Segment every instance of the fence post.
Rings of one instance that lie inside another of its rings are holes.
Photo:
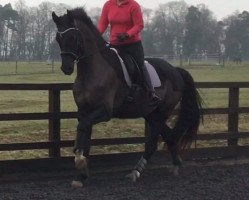
[[[54,73],[54,59],[52,59],[52,73]]]
[[[144,119],[145,125],[144,129],[145,127],[144,131],[145,129],[144,135],[145,133],[144,137],[145,136],[147,142],[147,138],[149,137],[150,133],[150,128],[149,123],[145,120]],[[144,151],[145,149],[145,144],[144,146]]]
[[[191,66],[191,54],[188,58],[188,66]]]
[[[220,66],[221,64],[221,55],[222,54],[218,53],[218,62]]]
[[[18,72],[18,61],[16,59],[15,66],[15,74],[19,73]]]
[[[60,110],[60,90],[49,90],[49,113],[53,114],[52,115],[52,118],[49,119],[49,141],[54,143],[54,144],[53,148],[50,148],[49,151],[49,157],[54,157],[52,158],[59,157],[60,157],[60,116],[59,118]]]
[[[183,57],[181,53],[180,56],[180,67],[183,67],[183,59],[182,61]]]
[[[229,106],[228,123],[228,132],[232,134],[235,137],[228,139],[228,146],[235,146],[238,144],[238,140],[237,136],[238,132],[238,121],[239,115],[238,111],[239,103],[239,88],[229,88]]]
[[[150,133],[149,134],[150,130],[150,127],[147,121],[145,120],[144,119],[145,125],[145,135],[143,136],[148,137]]]

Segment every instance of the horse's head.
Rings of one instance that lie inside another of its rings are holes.
[[[68,75],[72,74],[74,68],[74,64],[86,59],[88,60],[93,58],[97,54],[104,50],[106,47],[106,41],[102,37],[95,25],[93,23],[91,19],[87,14],[83,8],[76,8],[69,11],[64,15],[59,17],[53,11],[52,18],[56,25],[58,30],[57,32],[56,39],[59,45],[61,50],[62,64],[61,68],[64,73]],[[78,67],[83,65],[79,62]]]
[[[74,67],[74,63],[79,61],[79,59],[82,55],[81,56],[83,46],[82,44],[82,40],[80,36],[80,32],[78,28],[76,26],[75,20],[71,12],[67,10],[67,14],[63,16],[59,17],[53,11],[52,15],[53,21],[54,21],[56,25],[58,30],[56,35],[56,39],[60,47],[61,52],[62,64],[61,69],[66,75],[70,75],[73,73]]]

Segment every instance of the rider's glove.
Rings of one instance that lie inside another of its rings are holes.
[[[117,38],[119,42],[123,42],[129,38],[129,35],[126,33],[118,33],[117,36]]]

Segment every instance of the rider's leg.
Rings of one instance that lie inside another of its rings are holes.
[[[113,46],[117,49],[122,52],[124,52],[132,56],[135,60],[141,72],[142,76],[143,85],[145,89],[149,94],[150,99],[152,100],[153,104],[159,102],[160,100],[160,99],[156,94],[154,87],[153,88],[152,83],[149,75],[147,69],[144,64],[144,52],[143,48],[142,43],[140,40],[139,42],[137,42],[125,45],[121,45]]]
[[[133,57],[137,63],[142,75],[143,86],[149,94],[149,96],[153,102],[156,102],[160,100],[160,98],[156,95],[154,87],[152,85],[150,77],[148,73],[147,69],[144,64],[144,52],[141,40],[137,42],[133,43],[127,45],[121,46],[121,50],[125,52]]]
[[[132,44],[131,49],[133,49],[131,54],[134,58],[135,59],[142,74],[143,78],[143,82],[144,88],[148,91],[149,95],[149,96],[153,102],[157,101],[161,100],[160,99],[156,94],[155,90],[152,84],[149,74],[145,65],[144,64],[144,52],[143,47],[141,42],[137,42],[137,43]]]

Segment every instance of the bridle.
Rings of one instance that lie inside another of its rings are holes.
[[[82,46],[79,46],[84,44],[81,44],[79,37],[77,34],[78,33],[80,33],[80,31],[77,27],[75,21],[75,27],[72,27],[67,29],[63,31],[57,31],[57,32],[61,38],[62,38],[64,34],[70,31],[75,31],[76,43],[76,52],[68,51],[61,51],[60,54],[63,55],[69,55],[73,57],[76,64],[81,60],[85,58],[89,57],[97,53],[101,52],[106,49],[106,48],[110,46],[107,43],[106,45],[103,49],[99,50],[99,49],[96,51],[95,52],[84,55],[81,55],[80,49],[81,49],[80,47]]]
[[[74,58],[74,62],[77,63],[82,59],[86,57],[86,56],[80,54],[80,43],[81,45],[79,38],[78,36],[77,38],[77,32],[81,33],[79,29],[75,27],[70,27],[72,28],[69,28],[63,31],[59,31],[57,32],[61,38],[62,38],[64,34],[70,31],[75,31],[76,35],[75,33],[76,41],[76,52],[68,51],[61,51],[60,54],[63,55],[70,55]]]

